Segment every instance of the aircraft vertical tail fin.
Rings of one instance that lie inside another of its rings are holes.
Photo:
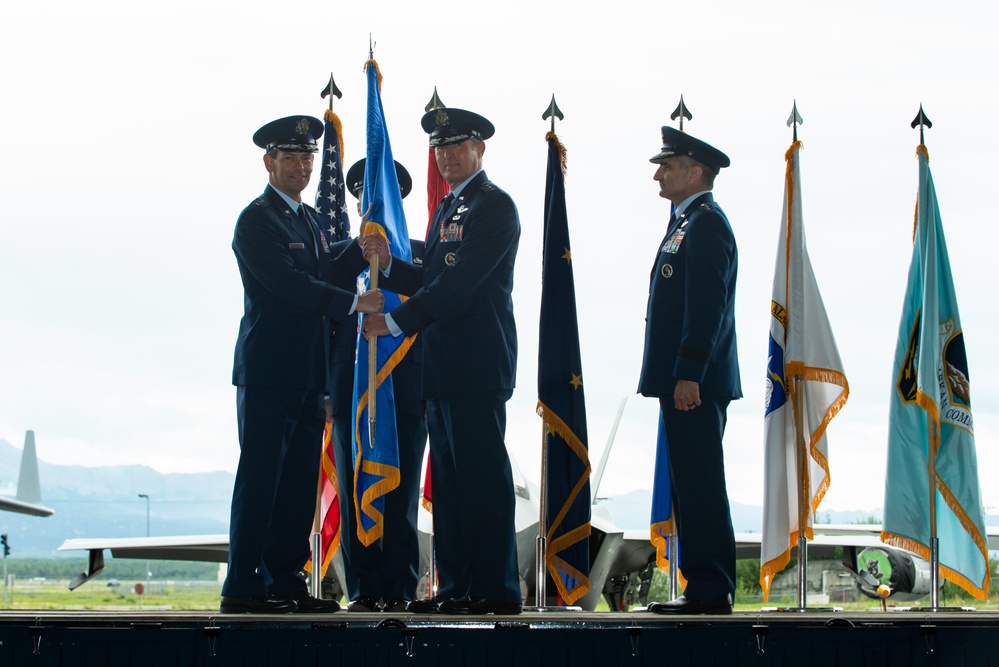
[[[22,502],[41,505],[43,503],[41,493],[39,472],[35,446],[34,430],[27,430],[22,455],[15,499]]]

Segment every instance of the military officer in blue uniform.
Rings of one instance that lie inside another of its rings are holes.
[[[487,140],[495,131],[490,121],[472,112],[451,108],[432,111],[423,116],[422,127],[428,132],[438,168],[452,191],[437,210],[428,234],[422,267],[392,257],[380,237],[366,237],[365,254],[378,253],[385,288],[413,296],[386,315],[364,318],[365,336],[423,332],[423,396],[426,400],[433,485],[435,550],[439,581],[436,598],[411,602],[409,611],[454,614],[520,614],[522,601],[515,543],[514,492],[510,462],[505,445],[506,406],[515,385],[517,342],[512,300],[514,266],[520,235],[519,213],[510,197],[489,180],[481,168]]]
[[[301,201],[301,193],[310,181],[316,144],[324,129],[318,118],[295,116],[270,122],[254,133],[254,143],[265,150],[263,161],[270,178],[264,193],[242,211],[237,221],[232,244],[244,289],[244,309],[235,350],[233,383],[237,388],[237,412],[240,453],[231,507],[228,571],[222,590],[220,609],[223,613],[329,612],[339,609],[337,602],[312,598],[300,573],[310,554],[310,535],[318,481],[324,419],[323,396],[328,389],[330,322],[342,321],[354,312],[380,312],[385,300],[378,290],[362,295],[335,286],[346,275],[356,275],[366,266],[357,243],[332,259],[328,240],[316,223],[316,212]]]
[[[662,150],[649,161],[658,165],[654,178],[660,184],[660,196],[671,201],[675,208],[652,270],[647,313],[644,357],[638,392],[659,399],[666,435],[683,576],[688,580],[682,597],[649,605],[651,612],[670,614],[731,614],[735,587],[735,544],[725,480],[722,441],[729,402],[742,396],[737,354],[734,310],[737,270],[737,247],[730,224],[711,193],[716,175],[731,162],[725,154],[706,143],[671,127],[662,127]]]
[[[358,319],[356,313],[343,323],[335,326],[331,351],[331,379],[330,406],[333,423],[332,438],[340,492],[341,550],[344,562],[345,586],[351,612],[373,612],[381,609],[392,614],[406,611],[407,603],[415,598],[419,574],[419,541],[417,525],[421,466],[427,442],[425,407],[421,394],[422,364],[422,347],[420,336],[392,373],[399,450],[400,482],[398,487],[386,495],[384,509],[385,532],[380,540],[366,547],[358,540],[353,490],[354,478],[354,458],[352,454],[354,372]],[[345,181],[347,189],[358,199],[359,215],[366,159],[361,159],[349,168]],[[406,197],[412,189],[412,178],[405,168],[396,161],[396,170],[402,197]],[[422,255],[423,241],[412,242],[413,261],[418,264]]]

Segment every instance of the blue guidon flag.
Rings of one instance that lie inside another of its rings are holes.
[[[373,447],[369,437],[368,417],[369,357],[369,342],[362,336],[358,336],[354,392],[354,424],[353,452],[355,463],[355,500],[358,540],[368,547],[384,534],[384,509],[385,495],[397,488],[400,481],[398,443],[391,372],[410,349],[417,336],[377,336],[376,412],[376,429]],[[366,235],[378,231],[386,236],[395,255],[406,261],[411,261],[412,255],[397,174],[388,135],[380,94],[381,75],[375,60],[368,60],[365,65],[368,85],[367,116],[367,145],[362,210],[367,211],[371,207]],[[382,289],[385,298],[384,311],[389,312],[401,303],[401,295]],[[364,280],[370,285],[371,278],[369,274]]]

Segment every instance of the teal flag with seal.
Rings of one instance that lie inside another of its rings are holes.
[[[962,587],[979,600],[986,600],[990,581],[987,545],[977,466],[969,370],[962,329],[944,234],[926,147],[921,143],[917,150],[919,165],[919,184],[912,256],[893,369],[889,422],[888,453],[882,541],[930,559],[931,518],[935,520],[939,549],[940,577]],[[936,515],[931,517],[931,493]]]

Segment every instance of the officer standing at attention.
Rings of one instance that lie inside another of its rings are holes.
[[[322,122],[309,116],[294,116],[270,122],[254,133],[254,143],[265,150],[263,161],[270,180],[263,194],[242,211],[237,221],[232,244],[244,289],[244,311],[235,350],[233,383],[237,388],[237,413],[240,453],[231,507],[228,571],[222,590],[220,609],[223,613],[331,612],[340,609],[335,601],[312,598],[300,573],[310,554],[310,536],[318,481],[324,419],[323,397],[328,388],[330,321],[343,321],[351,312],[380,312],[385,300],[376,290],[362,295],[333,286],[342,274],[355,276],[366,266],[357,243],[332,260],[327,238],[315,221],[316,212],[301,201],[301,193],[309,183]]]
[[[409,601],[415,598],[419,574],[419,540],[417,527],[421,465],[427,442],[425,404],[421,397],[422,367],[422,346],[420,336],[392,372],[400,471],[400,485],[384,497],[384,534],[377,542],[366,547],[358,540],[354,499],[353,414],[354,374],[357,338],[357,317],[355,313],[345,323],[336,325],[331,350],[331,389],[330,398],[333,445],[340,491],[341,547],[344,562],[345,586],[351,612],[405,612]],[[366,160],[362,158],[348,169],[345,182],[347,189],[357,198],[359,216]],[[396,161],[395,165],[402,199],[412,190],[412,178],[405,168]],[[414,263],[419,263],[424,245],[422,241],[411,241]]]
[[[737,354],[734,309],[737,268],[737,247],[729,222],[711,194],[716,174],[731,163],[726,155],[706,143],[670,127],[662,127],[663,149],[649,161],[658,165],[654,178],[660,184],[660,196],[672,202],[675,208],[651,275],[644,352],[639,394],[659,398],[667,442],[679,543],[682,554],[681,571],[687,582],[683,596],[669,602],[649,604],[650,612],[668,614],[731,614],[735,587],[735,542],[726,487],[722,443],[728,403],[742,396]]]
[[[427,236],[423,266],[411,264],[392,256],[381,236],[364,237],[364,256],[378,255],[385,288],[413,296],[387,314],[363,318],[364,336],[422,332],[424,360],[422,396],[426,399],[434,498],[433,522],[439,583],[435,600],[415,600],[408,606],[412,613],[483,614],[519,614],[522,606],[515,539],[514,494],[511,467],[505,444],[506,406],[515,385],[517,341],[511,294],[521,225],[512,198],[488,180],[482,168],[485,140],[493,135],[494,127],[486,118],[466,110],[447,108],[428,112],[422,119],[438,168],[452,191],[437,210]]]

